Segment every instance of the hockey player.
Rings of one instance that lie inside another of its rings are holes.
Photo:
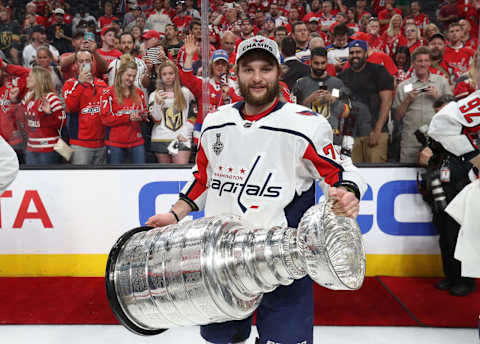
[[[255,226],[261,227],[282,226],[297,227],[303,213],[315,203],[315,180],[320,180],[322,187],[330,185],[329,196],[335,199],[334,213],[355,218],[359,210],[359,199],[367,187],[350,160],[341,160],[333,148],[331,128],[326,119],[303,106],[279,101],[278,81],[280,73],[280,56],[277,44],[268,38],[255,36],[240,43],[236,61],[236,72],[243,101],[221,107],[218,111],[207,116],[203,124],[196,164],[192,171],[193,176],[180,193],[180,198],[169,212],[152,216],[146,223],[151,226],[162,226],[178,222],[193,210],[204,209],[207,216],[229,213],[240,215]],[[260,337],[259,343],[313,343],[313,281],[307,277],[264,295],[257,312],[257,327]],[[201,336],[210,343],[243,343],[250,336],[252,316],[244,320],[210,324],[201,327]]]
[[[92,68],[94,63],[94,59],[92,53],[88,50],[80,50],[75,53],[75,61],[78,66],[79,73],[78,76],[70,79],[64,84],[63,93],[67,112],[70,143],[74,151],[71,162],[74,164],[103,164],[106,160],[106,151],[104,142],[105,130],[100,118],[100,97],[107,86],[103,80],[94,77]]]

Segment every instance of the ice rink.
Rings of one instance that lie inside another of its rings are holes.
[[[108,343],[121,344],[167,344],[204,343],[197,327],[188,327],[171,329],[159,335],[150,337],[142,337],[131,333],[121,326],[111,325],[62,325],[58,326],[44,325],[1,325],[0,330],[1,343],[18,344],[102,344]],[[314,344],[325,344],[408,344],[412,343],[427,344],[479,344],[478,330],[474,329],[431,328],[415,327],[343,327],[315,327]],[[257,329],[253,328],[251,337],[246,343],[253,344]]]

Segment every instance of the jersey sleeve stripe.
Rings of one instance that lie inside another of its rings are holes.
[[[324,157],[318,155],[313,146],[310,144],[306,148],[303,158],[312,162],[315,168],[319,175],[324,178],[326,182],[330,185],[334,185],[342,180],[342,173],[343,169],[340,165],[336,164],[332,164]]]

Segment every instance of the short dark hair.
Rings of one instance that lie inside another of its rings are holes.
[[[348,35],[348,28],[347,26],[343,24],[338,24],[340,25],[336,25],[333,30],[333,36],[339,36]]]
[[[456,27],[457,26],[461,28],[461,26],[459,22],[452,22],[454,23],[450,23],[448,26],[448,30],[447,28],[448,32],[452,27]]]
[[[274,34],[275,34],[279,31],[282,31],[286,33],[287,35],[288,31],[287,28],[284,26],[278,26],[280,27],[276,27],[274,30]]]
[[[416,59],[419,55],[428,54],[431,59],[431,51],[429,48],[424,46],[419,46],[421,47],[416,48],[414,52],[413,51],[411,58],[412,56],[412,61],[416,61]]]
[[[280,45],[281,50],[282,54],[286,57],[294,56],[296,52],[296,43],[294,38],[290,36],[286,36],[281,40]]]
[[[190,32],[196,24],[197,25],[201,26],[201,21],[197,19],[194,19],[190,22],[189,27]]]
[[[312,49],[311,50],[311,58],[313,59],[314,56],[319,56],[327,58],[327,49],[323,47],[317,47]]]
[[[292,24],[292,33],[295,33],[296,29],[297,26],[301,25],[305,25],[307,24],[301,21],[298,21]]]

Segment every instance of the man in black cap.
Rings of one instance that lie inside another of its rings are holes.
[[[388,134],[387,129],[387,123],[392,102],[394,86],[393,79],[384,66],[367,62],[367,42],[360,40],[354,40],[349,45],[349,57],[350,67],[341,73],[339,77],[351,91],[353,99],[368,106],[371,114],[371,124],[373,129],[368,136],[360,137],[355,138],[355,142],[352,154],[352,158],[353,162],[383,163],[387,161]]]
[[[30,68],[34,65],[36,57],[36,53],[37,49],[41,46],[48,46],[53,56],[55,61],[58,61],[59,57],[59,53],[57,49],[52,45],[48,44],[47,40],[46,31],[44,27],[40,25],[33,27],[31,38],[31,43],[26,46],[23,50],[23,65],[28,68]]]
[[[429,50],[430,48],[432,61],[431,66],[431,72],[435,74],[441,75],[448,79],[450,84],[454,84],[462,72],[455,66],[451,64],[444,60],[444,52],[446,45],[445,37],[440,33],[435,33],[430,39],[428,45]]]

